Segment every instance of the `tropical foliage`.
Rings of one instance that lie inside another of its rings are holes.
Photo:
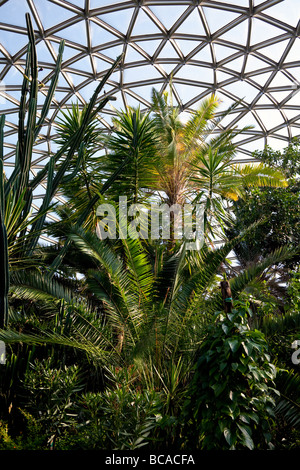
[[[36,106],[39,90],[34,36],[30,18],[27,14],[29,42],[20,103],[19,128],[14,170],[8,179],[3,172],[5,115],[0,119],[0,272],[2,281],[0,287],[0,340],[6,345],[6,362],[0,365],[0,449],[47,450],[109,449],[130,450],[146,446],[150,449],[299,449],[300,438],[299,387],[299,306],[298,179],[299,161],[298,144],[294,141],[281,155],[269,149],[254,155],[262,161],[251,165],[236,165],[234,138],[247,129],[227,129],[221,122],[232,109],[218,115],[218,97],[205,99],[187,121],[183,121],[170,93],[152,92],[152,108],[144,113],[140,108],[117,111],[111,132],[103,132],[98,116],[110,97],[98,98],[109,76],[119,66],[119,57],[98,85],[87,106],[81,107],[76,103],[61,113],[57,123],[57,149],[43,170],[31,179],[30,168],[34,146],[48,113],[60,71],[63,49],[61,44],[54,73],[42,111],[38,116]],[[167,239],[141,236],[138,231],[132,232],[132,215],[121,227],[119,196],[126,196],[128,203],[150,210],[154,203],[167,206],[201,205],[203,212],[202,239],[192,251],[187,239],[175,237],[175,219],[170,210],[170,234]],[[97,206],[110,203],[116,213],[116,237],[99,238]],[[37,213],[32,213],[32,191],[42,183],[46,189],[42,204]],[[47,247],[40,241],[45,234],[57,240]],[[50,211],[56,214],[58,221],[54,222],[47,218]],[[65,201],[55,199],[58,189]]]

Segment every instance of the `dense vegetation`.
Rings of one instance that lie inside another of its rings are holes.
[[[222,128],[222,119],[231,109],[221,115],[218,111],[218,100],[215,96],[205,99],[185,124],[180,120],[180,108],[173,105],[171,95],[153,90],[151,110],[129,109],[116,113],[113,131],[107,135],[99,125],[98,116],[110,97],[101,94],[106,81],[119,63],[119,58],[97,87],[88,105],[81,110],[76,103],[57,120],[56,151],[42,170],[31,178],[30,170],[33,148],[47,116],[60,72],[64,43],[60,47],[56,66],[41,113],[36,112],[39,95],[38,66],[31,20],[27,14],[29,45],[20,103],[18,140],[13,173],[7,178],[3,170],[3,143],[5,116],[0,119],[0,340],[6,344],[6,362],[0,365],[0,449],[46,450],[51,449],[135,449],[145,446],[149,449],[296,449],[300,443],[299,311],[300,307],[299,234],[299,143],[293,140],[282,153],[268,148],[255,154],[259,164],[235,165],[234,137],[245,130]],[[203,207],[203,237],[197,249],[189,250],[189,239],[176,237],[176,222],[171,212],[169,239],[142,236],[149,219],[141,216],[141,206],[149,210],[154,203],[182,206],[187,203]],[[108,203],[120,214],[119,196],[127,197],[127,204],[136,204],[126,227],[117,224],[115,238],[99,235],[98,205]],[[34,215],[31,211],[33,194],[43,181],[45,193],[41,207]],[[57,244],[45,246],[40,238],[46,234],[57,239]],[[47,217],[48,213],[56,214],[56,223]],[[59,204],[54,200],[58,190],[61,196]]]

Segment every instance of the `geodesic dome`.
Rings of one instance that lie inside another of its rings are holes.
[[[188,0],[72,0],[1,0],[0,8],[0,112],[6,114],[5,137],[5,164],[7,171],[14,165],[14,151],[17,135],[18,108],[28,40],[24,13],[29,12],[35,29],[40,80],[47,85],[40,92],[40,109],[53,71],[60,41],[65,40],[62,70],[47,122],[43,128],[32,161],[32,172],[42,168],[52,150],[51,136],[56,132],[52,125],[60,110],[78,101],[81,106],[88,102],[98,82],[118,56],[124,52],[123,61],[108,81],[105,91],[115,96],[117,100],[107,105],[100,118],[104,127],[109,130],[114,109],[140,105],[143,110],[149,107],[152,87],[162,91],[171,85],[175,102],[185,114],[197,108],[203,98],[214,92],[221,101],[220,112],[236,101],[242,100],[234,111],[221,125],[242,127],[249,124],[255,126],[238,138],[238,161],[248,161],[254,150],[260,150],[267,144],[276,149],[285,147],[291,138],[299,135],[300,113],[299,89],[300,85],[300,47],[299,30],[300,0],[234,0],[228,1]]]

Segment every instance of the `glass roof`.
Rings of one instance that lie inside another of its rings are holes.
[[[225,126],[235,125],[239,127],[254,125],[239,139],[237,161],[249,161],[253,150],[261,150],[266,143],[275,149],[285,148],[292,137],[299,136],[300,118],[300,104],[299,95],[300,79],[299,32],[300,0],[234,0],[228,1],[185,0],[164,1],[156,0],[0,0],[0,113],[6,114],[5,137],[5,164],[8,171],[13,166],[17,129],[17,114],[25,62],[27,39],[25,13],[30,12],[36,35],[37,51],[40,69],[39,80],[48,83],[52,75],[60,41],[65,40],[62,70],[47,122],[43,129],[32,160],[32,172],[42,167],[48,159],[51,151],[51,137],[55,132],[53,124],[60,110],[77,101],[83,106],[90,98],[98,82],[120,53],[124,53],[123,62],[107,83],[106,91],[116,96],[117,100],[108,104],[101,114],[103,126],[109,130],[114,109],[140,105],[143,110],[149,107],[152,87],[162,91],[170,87],[170,78],[176,104],[180,105],[184,115],[197,107],[205,96],[215,93],[221,101],[220,112],[239,99],[241,103],[224,122]],[[41,110],[47,86],[39,92],[39,106]]]

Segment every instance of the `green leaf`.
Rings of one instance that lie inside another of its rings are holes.
[[[240,343],[241,342],[237,339],[229,339],[228,342],[229,345],[233,353],[234,353],[238,350]]]
[[[219,384],[215,384],[210,387],[214,390],[214,393],[216,397],[220,395],[224,390],[227,384],[225,380],[223,383]]]
[[[251,450],[255,449],[254,448],[254,443],[251,437],[251,429],[248,427],[240,425],[237,422],[237,425],[239,428],[242,434],[242,441],[245,446]]]
[[[253,345],[252,344],[248,342],[248,343],[243,342],[241,343],[244,349],[246,354],[249,356],[251,355],[253,349]]]
[[[228,313],[227,315],[228,319],[232,322],[235,320],[236,316],[234,313]]]
[[[231,447],[233,443],[233,438],[231,432],[228,428],[225,428],[223,432],[225,438],[227,442]]]

